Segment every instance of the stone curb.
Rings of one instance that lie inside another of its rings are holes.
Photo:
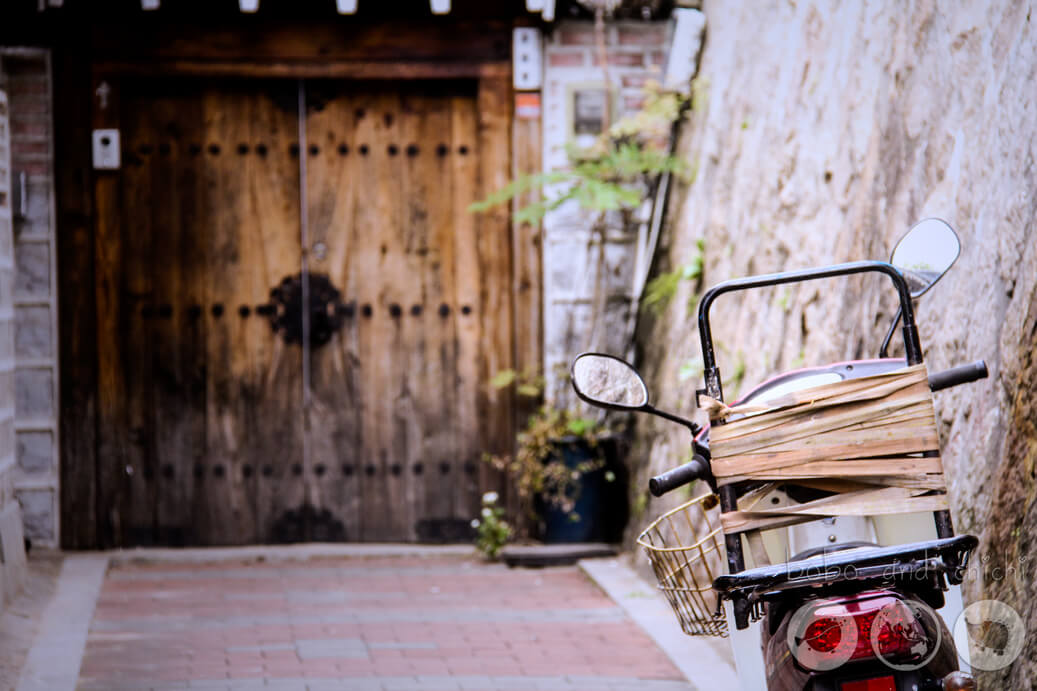
[[[650,584],[641,578],[619,558],[582,560],[578,563],[581,570],[630,616],[665,653],[695,689],[737,689],[739,685],[730,644],[727,639],[712,637],[692,637],[684,634],[664,597]]]
[[[76,688],[87,639],[96,604],[108,566],[108,558],[102,554],[70,554],[65,557],[53,597],[44,610],[38,633],[21,670],[17,691],[70,691]]]
[[[288,545],[269,545],[233,547],[179,548],[139,548],[109,551],[106,555],[113,566],[136,563],[179,563],[198,564],[246,561],[302,561],[321,558],[350,557],[354,558],[475,556],[476,552],[471,544],[427,545],[401,544],[376,544],[307,543]]]

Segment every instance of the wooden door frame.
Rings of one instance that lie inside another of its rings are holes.
[[[510,58],[511,22],[459,22],[444,30],[441,22],[431,36],[428,25],[371,25],[348,36],[340,26],[298,24],[246,29],[148,25],[147,30],[134,31],[124,26],[97,26],[86,39],[81,34],[62,48],[55,62],[55,146],[62,162],[57,171],[59,328],[61,525],[62,547],[70,549],[104,548],[98,480],[104,464],[98,429],[101,399],[97,363],[106,337],[99,321],[103,306],[117,289],[98,260],[114,251],[109,239],[98,227],[97,189],[104,189],[104,173],[93,171],[90,156],[90,128],[119,126],[110,117],[118,108],[99,113],[96,89],[107,79],[111,87],[121,77],[147,75],[176,77],[390,79],[471,79],[477,82],[480,143],[480,198],[499,188],[518,173],[536,171],[540,165],[540,121],[515,121]],[[510,324],[500,335],[503,361],[488,363],[487,382],[496,368],[542,369],[542,282],[539,226],[512,224],[509,208],[499,207],[477,218],[479,232],[503,234],[494,265],[510,275]],[[485,432],[489,452],[511,451],[518,414],[511,394],[484,387],[485,404],[507,408]],[[480,467],[480,485],[505,488],[503,478],[487,466]]]

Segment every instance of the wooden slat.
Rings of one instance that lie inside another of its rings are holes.
[[[381,376],[376,388],[381,392],[379,426],[383,462],[382,473],[386,488],[387,517],[382,528],[386,539],[407,539],[413,523],[408,504],[408,484],[405,471],[412,446],[419,443],[420,433],[415,429],[418,413],[411,385],[410,356],[411,347],[404,329],[404,316],[393,316],[393,307],[401,309],[414,282],[413,266],[406,252],[407,218],[401,184],[404,172],[403,156],[400,147],[400,96],[398,92],[382,92],[372,115],[375,120],[375,134],[372,140],[372,158],[379,163],[375,180],[381,226],[376,234],[381,243],[379,269],[382,273],[372,326],[381,339],[377,345]]]
[[[733,475],[750,476],[759,471],[768,471],[819,460],[860,458],[910,454],[938,449],[931,398],[925,378],[925,370],[906,369],[898,378],[869,377],[874,387],[863,389],[858,381],[845,382],[854,393],[845,394],[835,384],[796,393],[786,400],[799,403],[784,404],[772,412],[756,414],[717,427],[711,440],[714,472],[719,478]]]
[[[103,547],[123,544],[123,510],[128,492],[125,480],[125,465],[127,445],[124,356],[120,335],[124,316],[121,295],[123,262],[122,245],[120,177],[118,173],[105,171],[94,176],[94,216],[95,296],[97,315],[96,344],[97,360],[97,468],[98,544]],[[95,106],[93,113],[93,128],[118,127],[118,83],[106,76],[96,77],[92,81],[91,95],[104,80],[111,87],[106,110]]]
[[[155,275],[152,313],[163,305],[171,307],[171,317],[151,319],[153,349],[152,368],[157,372],[153,406],[159,412],[154,421],[154,464],[158,489],[154,501],[156,542],[169,545],[197,544],[198,532],[193,513],[195,481],[193,468],[205,462],[205,386],[206,374],[205,319],[201,314],[205,297],[203,287],[205,260],[205,238],[199,231],[199,200],[205,196],[204,183],[192,145],[202,142],[202,103],[191,91],[163,89],[162,110],[156,122],[159,135],[157,159],[153,164],[163,167],[162,183],[153,192],[158,204],[149,266]]]
[[[480,317],[484,358],[480,375],[485,398],[480,403],[485,429],[485,450],[493,453],[510,452],[514,442],[513,395],[509,389],[495,390],[488,384],[493,375],[500,371],[515,366],[511,343],[514,332],[510,285],[512,273],[512,245],[510,215],[507,207],[496,207],[477,218],[477,248],[483,281]],[[484,79],[479,81],[478,98],[479,127],[477,149],[479,165],[478,199],[500,189],[509,181],[511,173],[511,134],[513,99],[510,81],[502,79]],[[482,471],[486,475],[481,484],[488,486],[494,483],[503,490],[503,480],[483,464]]]
[[[362,215],[369,196],[362,182],[367,180],[354,133],[358,131],[357,109],[371,105],[349,96],[342,85],[307,83],[308,101],[321,107],[310,106],[307,115],[307,140],[320,149],[318,155],[308,157],[308,184],[307,189],[310,247],[323,243],[326,254],[324,259],[311,252],[309,262],[311,273],[326,275],[341,292],[341,301],[354,311],[340,316],[343,324],[327,345],[311,350],[311,401],[309,432],[311,462],[315,469],[323,466],[325,474],[311,479],[310,494],[316,507],[329,511],[342,525],[344,540],[357,541],[363,539],[364,510],[361,490],[366,462],[364,428],[365,392],[362,374],[367,352],[362,351],[361,330],[367,325],[359,311],[358,296],[365,281],[358,256],[370,232]]]
[[[770,480],[836,476],[859,477],[871,476],[876,477],[895,477],[924,476],[930,474],[942,474],[942,463],[939,457],[902,456],[882,458],[880,468],[870,459],[832,459],[799,463],[789,467],[781,467],[764,470],[755,470],[750,474],[729,475],[722,478],[721,485],[730,484],[752,478]]]
[[[721,522],[726,533],[744,532],[750,530],[771,529],[831,516],[862,516],[945,510],[948,506],[946,494],[918,496],[923,490],[914,490],[896,487],[845,493],[792,507],[772,510],[744,511],[734,511],[721,514]]]
[[[231,282],[211,285],[220,291],[225,310],[221,321],[231,345],[232,397],[236,404],[223,415],[235,430],[233,454],[229,462],[233,470],[224,489],[231,491],[232,520],[240,533],[262,541],[300,539],[298,535],[279,532],[299,524],[290,520],[292,511],[297,519],[308,503],[305,482],[311,471],[303,456],[302,353],[300,344],[290,344],[272,331],[268,319],[255,315],[243,320],[237,312],[240,305],[267,303],[271,289],[287,277],[298,276],[301,266],[298,159],[290,150],[298,141],[295,84],[269,81],[259,86],[240,84],[231,106],[235,113],[227,122],[223,158],[217,164],[229,181],[239,176],[241,196],[233,202],[232,213],[223,215],[219,225],[228,243],[221,249],[235,252],[231,266],[212,261],[219,255],[210,255],[210,270],[233,273]],[[244,483],[244,465],[252,466],[252,477]],[[236,153],[240,143],[250,147],[247,155]],[[209,373],[215,385],[220,382],[210,364]],[[261,144],[267,148],[265,156],[256,150]],[[265,471],[268,466],[274,471],[268,476]],[[209,313],[210,324],[217,323]]]
[[[454,229],[452,247],[456,304],[471,307],[470,313],[457,318],[454,325],[458,356],[457,366],[457,426],[459,438],[455,457],[444,461],[450,464],[456,477],[461,475],[464,462],[478,463],[478,478],[466,478],[453,497],[453,516],[474,516],[480,507],[479,490],[496,486],[497,478],[492,476],[480,461],[481,453],[487,449],[487,437],[484,422],[489,412],[484,387],[486,383],[482,334],[483,317],[488,307],[482,289],[483,268],[480,263],[479,237],[480,227],[477,217],[467,211],[467,206],[481,197],[479,190],[479,159],[473,155],[460,155],[460,147],[474,148],[478,126],[477,105],[469,98],[454,97],[451,101],[451,124],[444,141],[449,152],[445,159],[452,182],[450,199]]]
[[[721,485],[749,480],[788,481],[836,494],[793,507],[727,512],[721,517],[725,532],[757,531],[827,516],[864,515],[946,509],[946,494],[935,492],[945,488],[938,451],[939,443],[925,367],[917,366],[895,372],[803,390],[774,401],[768,411],[728,409],[725,414],[748,412],[747,416],[715,427],[711,435],[712,467]]]
[[[512,293],[513,297],[515,368],[520,371],[541,372],[543,368],[542,283],[541,223],[514,223],[512,252],[513,260]],[[542,171],[542,132],[541,117],[528,115],[514,119],[513,178]],[[524,406],[519,398],[516,402],[516,411],[519,425],[532,413],[537,402],[528,399]],[[539,190],[533,190],[516,200],[513,210],[539,200]]]
[[[157,490],[154,465],[155,455],[152,352],[151,329],[154,319],[144,317],[146,308],[157,306],[153,289],[153,275],[151,251],[152,238],[160,232],[154,223],[164,210],[163,198],[154,196],[161,183],[157,169],[158,143],[152,124],[157,114],[154,103],[143,108],[125,92],[122,100],[123,112],[122,145],[126,162],[121,172],[122,280],[119,295],[122,311],[119,333],[123,358],[118,364],[125,378],[125,387],[120,393],[125,408],[122,433],[128,435],[124,455],[120,463],[124,468],[127,491],[120,508],[122,523],[121,544],[149,545],[154,543],[154,509]]]
[[[412,360],[419,373],[416,384],[419,388],[416,399],[422,418],[422,441],[413,461],[426,469],[421,476],[414,476],[415,521],[433,522],[454,519],[454,497],[460,490],[460,483],[469,481],[458,462],[461,436],[458,412],[459,399],[463,394],[458,387],[459,347],[457,336],[458,322],[470,318],[462,313],[456,290],[455,223],[454,188],[458,183],[451,174],[449,162],[452,157],[449,143],[452,120],[452,100],[456,94],[460,104],[472,106],[471,93],[457,94],[457,89],[444,89],[445,93],[425,92],[404,97],[403,120],[411,135],[405,144],[416,147],[407,157],[407,194],[409,237],[408,252],[420,256],[420,302],[423,306],[421,320],[409,317],[419,330],[415,339]],[[451,314],[445,318],[437,310],[441,304],[450,305]],[[452,474],[444,475],[439,469],[444,462],[452,466]],[[438,145],[446,143],[447,155],[437,153]]]
[[[89,63],[83,59],[83,36],[69,35],[53,51],[55,159],[63,163],[55,169],[57,248],[57,294],[60,323],[58,333],[59,369],[59,402],[61,546],[66,549],[99,548],[98,523],[100,508],[98,502],[98,419],[98,339],[85,334],[96,334],[95,250],[90,142],[92,93]]]
[[[391,456],[395,451],[394,434],[396,424],[395,405],[399,391],[394,380],[394,346],[397,342],[395,325],[390,320],[389,305],[396,297],[396,287],[388,284],[404,273],[391,265],[398,260],[394,237],[399,230],[396,224],[397,190],[386,148],[388,144],[383,116],[392,99],[392,94],[377,92],[367,96],[357,104],[363,115],[357,123],[355,148],[366,147],[368,152],[359,157],[355,181],[360,187],[360,197],[366,201],[358,206],[357,236],[360,240],[353,263],[357,270],[360,302],[364,310],[359,326],[362,337],[360,364],[363,374],[364,404],[363,491],[364,505],[363,540],[380,541],[391,539],[400,508],[396,503],[400,500],[398,484],[390,480]]]

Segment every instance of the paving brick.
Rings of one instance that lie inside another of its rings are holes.
[[[111,569],[98,602],[82,668],[81,688],[148,688],[151,681],[187,688],[252,689],[349,689],[379,691],[557,690],[642,688],[655,691],[657,682],[673,682],[673,689],[691,689],[666,657],[617,605],[573,567],[524,572],[455,557],[316,560],[305,564],[125,565]]]

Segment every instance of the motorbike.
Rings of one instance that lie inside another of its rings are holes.
[[[961,579],[978,539],[970,535],[955,535],[948,510],[923,513],[930,526],[903,531],[918,515],[902,520],[839,516],[769,531],[770,552],[784,550],[785,562],[748,566],[753,553],[739,534],[723,535],[723,550],[728,572],[712,579],[712,588],[727,614],[727,630],[744,645],[750,623],[759,622],[758,650],[762,650],[762,678],[770,691],[958,691],[976,688],[970,672],[960,670],[955,642],[945,622],[935,611],[944,608]],[[723,388],[710,328],[710,310],[715,300],[723,294],[870,272],[887,276],[899,297],[899,309],[880,346],[877,358],[802,368],[770,378],[730,405],[733,410],[750,410],[816,387],[898,371],[924,362],[913,304],[951,268],[960,253],[960,241],[950,225],[938,219],[927,219],[915,225],[896,245],[888,262],[866,261],[731,280],[715,285],[700,298],[698,317],[705,387],[696,392],[698,399],[723,404]],[[740,501],[762,488],[758,480],[718,483],[711,467],[710,435],[719,436],[720,419],[704,425],[652,406],[644,380],[634,367],[616,356],[585,352],[572,363],[571,381],[577,395],[587,403],[611,410],[649,413],[689,428],[692,436],[690,461],[650,480],[649,491],[656,497],[698,480],[704,480],[722,513],[738,511]],[[928,375],[929,388],[934,392],[987,377],[986,363],[979,361]],[[793,506],[827,496],[826,491],[789,481],[771,490],[763,500]],[[889,357],[888,348],[901,320],[905,357]],[[897,530],[914,540],[896,541]],[[736,662],[747,657],[735,646]],[[743,683],[743,688],[762,688],[762,684]]]

